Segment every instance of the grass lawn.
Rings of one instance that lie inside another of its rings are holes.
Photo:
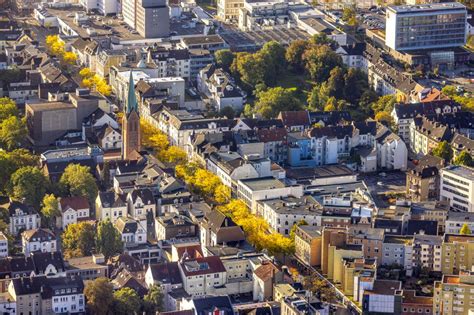
[[[276,86],[280,86],[284,88],[297,88],[296,96],[306,105],[308,96],[315,84],[307,75],[303,74],[295,74],[289,71],[277,78]]]

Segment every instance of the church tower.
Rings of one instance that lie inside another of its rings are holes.
[[[123,117],[122,128],[122,137],[123,141],[122,154],[123,159],[128,160],[132,160],[135,155],[133,152],[140,152],[140,120],[138,110],[138,105],[136,97],[134,84],[132,71],[130,71],[129,87],[128,91],[128,95],[125,108],[125,112]]]

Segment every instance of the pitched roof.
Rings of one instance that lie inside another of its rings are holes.
[[[10,216],[12,216],[16,215],[16,211],[19,210],[26,214],[33,214],[37,213],[33,207],[17,201],[10,200],[7,204],[1,206],[3,207],[7,209],[8,209]]]
[[[206,257],[200,257],[190,260],[185,260],[180,263],[181,268],[185,276],[192,276],[208,274],[221,273],[226,271],[226,270],[220,258],[216,256],[210,256]]]
[[[100,192],[99,195],[99,199],[103,208],[122,207],[128,206],[127,205],[126,200],[126,196],[123,194],[118,194],[112,191],[108,192]]]
[[[278,271],[279,273],[279,271],[278,267],[271,262],[270,261],[266,261],[261,265],[254,271],[254,275],[264,281],[267,281],[273,278]]]
[[[224,315],[230,315],[235,314],[229,296],[210,296],[212,297],[197,298],[193,298],[193,302],[196,315],[207,315],[211,313],[213,314],[216,312],[218,313],[223,312]]]
[[[22,233],[22,238],[23,238],[28,241],[42,241],[40,242],[47,241],[56,240],[56,236],[55,235],[51,230],[47,229],[39,228],[40,229],[35,229],[27,230]]]
[[[131,196],[133,202],[136,202],[137,198],[140,198],[145,205],[155,204],[155,200],[152,193],[150,189],[146,188],[144,189],[135,189],[128,194]]]
[[[280,112],[278,118],[282,120],[284,125],[287,127],[296,126],[307,126],[311,125],[309,115],[307,111],[282,111],[284,112]]]
[[[469,154],[474,155],[474,140],[471,139],[461,134],[457,133],[456,133],[453,138],[451,142],[452,147],[456,150],[462,151],[466,150]]]
[[[257,132],[257,137],[259,141],[266,143],[268,142],[285,141],[287,140],[288,133],[287,129],[283,128],[275,128],[271,129],[258,129]]]
[[[131,233],[135,234],[138,229],[138,223],[134,220],[130,218],[124,217],[119,217],[115,222],[114,224],[116,228],[121,234],[127,233]]]
[[[178,266],[178,262],[172,262],[168,263],[156,264],[149,265],[153,279],[154,280],[159,282],[162,284],[171,284],[173,285],[182,283],[182,281],[179,270]]]
[[[399,103],[394,105],[394,110],[398,118],[401,119],[413,118],[419,115],[423,115],[427,116],[430,115],[434,115],[442,113],[444,108],[447,106],[452,109],[461,110],[461,106],[455,102],[451,100],[438,100],[433,102],[413,103],[406,104],[404,103]]]
[[[314,128],[310,130],[310,136],[316,138],[320,138],[324,137],[342,139],[346,137],[351,137],[352,135],[353,130],[353,126],[348,125],[346,126],[334,126],[330,127]]]
[[[60,202],[61,208],[63,212],[70,208],[74,210],[90,209],[90,207],[89,202],[87,198],[82,196],[73,196],[71,197],[64,197],[60,198]]]

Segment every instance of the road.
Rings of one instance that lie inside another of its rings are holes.
[[[314,268],[314,267],[306,265],[305,263],[295,256],[293,255],[291,256],[320,279],[328,284],[335,291],[338,298],[342,300],[342,304],[344,304],[352,314],[362,314],[362,310],[360,309],[358,305],[357,305],[344,295],[345,294],[341,291],[332,283]]]

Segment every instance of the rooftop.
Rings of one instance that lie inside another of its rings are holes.
[[[317,215],[322,213],[321,206],[313,197],[309,196],[304,196],[300,198],[294,197],[280,198],[262,201],[263,205],[264,204],[274,211],[281,214],[285,213],[300,214],[305,214],[309,215],[312,214]]]
[[[283,182],[272,177],[264,177],[266,178],[249,179],[243,180],[239,180],[252,191],[268,190],[269,189],[282,188],[286,187],[284,183]]]
[[[410,5],[392,6],[388,6],[387,9],[395,13],[415,13],[435,11],[443,10],[464,9],[465,11],[466,7],[462,4],[457,2],[450,2],[446,3],[435,3],[416,5]]]
[[[472,181],[474,181],[474,169],[469,167],[464,166],[460,166],[452,165],[443,169],[443,172],[448,172],[454,174]]]

